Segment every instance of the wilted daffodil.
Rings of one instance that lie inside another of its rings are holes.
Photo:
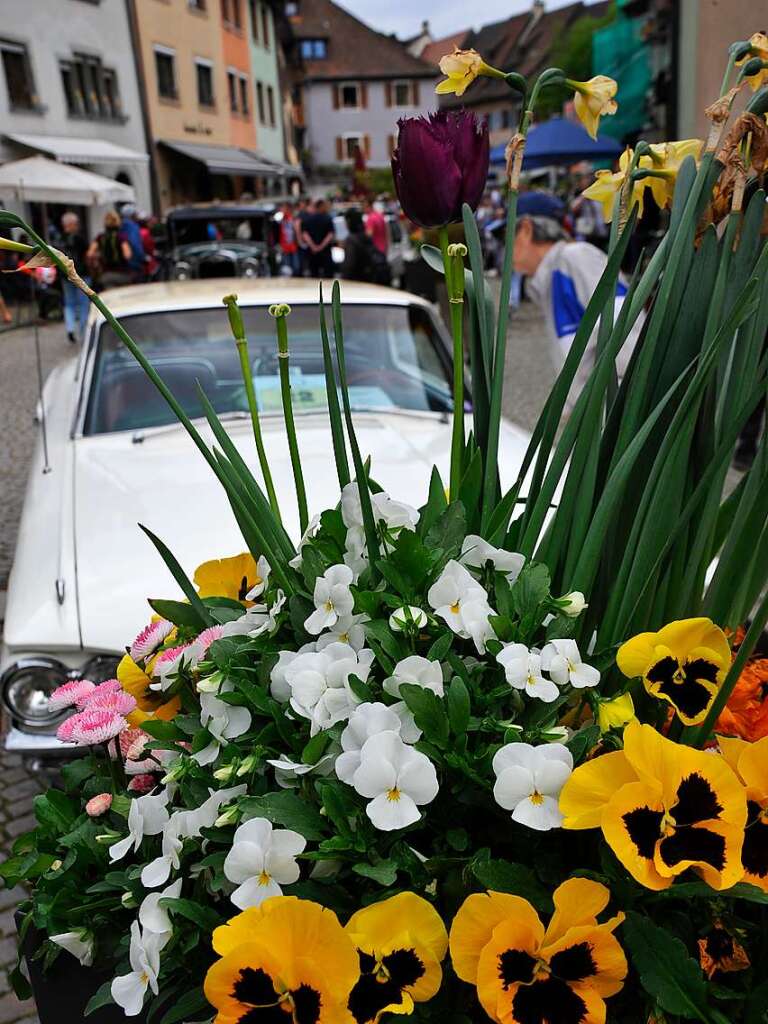
[[[411,1014],[415,1003],[428,1001],[438,992],[442,979],[441,963],[447,951],[448,937],[444,924],[434,908],[424,899],[411,892],[403,892],[388,899],[371,905],[355,913],[344,928],[358,950],[361,974],[350,995],[349,1008],[358,1024],[378,1021],[383,1013]]]
[[[752,35],[749,41],[750,45],[750,51],[743,59],[736,62],[737,67],[756,57],[768,62],[768,36],[763,33],[759,32]],[[746,79],[753,91],[757,91],[764,84],[768,81],[768,68],[763,68],[756,74],[747,76]]]
[[[213,933],[213,948],[221,957],[207,972],[204,988],[206,997],[218,1012],[214,1024],[272,1024],[276,1021],[296,1024],[353,1024],[346,1005],[359,974],[358,954],[333,912],[313,902],[292,897],[276,897],[238,915]]]
[[[710,705],[731,664],[730,646],[724,632],[708,618],[695,618],[672,622],[659,631],[638,634],[619,648],[616,659],[619,669],[629,678],[641,677],[649,694],[670,703],[684,724],[692,726],[703,721]]]
[[[208,561],[202,564],[195,570],[193,581],[198,590],[200,597],[223,597],[244,602],[247,606],[259,592],[259,586],[264,583],[269,571],[267,561],[260,557],[258,565],[250,553],[244,553],[235,556]],[[252,591],[254,597],[246,598]]]
[[[617,82],[605,75],[598,75],[587,81],[580,82],[567,79],[566,84],[575,90],[574,103],[576,113],[591,137],[596,140],[601,116],[616,114],[618,107],[614,98],[617,91]]]
[[[747,815],[741,858],[745,873],[744,880],[768,892],[768,736],[752,744],[740,739],[719,737],[718,742],[723,755],[746,787]]]
[[[439,62],[440,71],[447,77],[436,86],[435,93],[440,94],[455,94],[461,97],[467,88],[479,76],[503,78],[505,73],[486,64],[480,55],[474,49],[464,50],[455,48],[453,53],[444,55]]]
[[[741,853],[747,809],[743,787],[724,758],[667,740],[652,727],[634,720],[624,730],[624,750],[605,754],[579,766],[561,790],[560,809],[564,816],[563,828],[579,829],[601,827],[606,841],[633,877],[648,888],[659,890],[669,887],[676,876],[693,867],[712,888],[727,889],[743,876]]]
[[[454,969],[461,979],[477,986],[478,997],[487,1014],[497,1022],[556,1022],[560,1024],[596,1024],[605,1020],[605,999],[621,990],[627,971],[627,961],[613,932],[623,919],[621,914],[599,925],[596,917],[606,909],[611,894],[607,888],[591,880],[574,878],[562,883],[553,894],[555,911],[546,929],[532,905],[521,897],[494,892],[471,895],[465,900],[454,919],[450,934],[450,948]]]
[[[619,171],[600,170],[596,172],[595,182],[584,191],[583,195],[600,203],[603,209],[603,215],[606,222],[611,222],[613,215],[613,211],[615,196],[625,184],[633,159],[633,150],[627,146],[619,160]],[[642,179],[631,183],[628,205],[628,212],[635,204],[638,208],[638,218],[643,216],[643,194],[649,179]]]

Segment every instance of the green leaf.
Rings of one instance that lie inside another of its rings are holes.
[[[443,701],[433,691],[414,684],[400,684],[400,694],[409,709],[413,714],[416,725],[421,729],[426,739],[438,746],[444,748],[448,743],[450,732],[449,720]]]
[[[201,628],[201,619],[197,610],[188,603],[179,601],[160,599],[150,599],[148,603],[161,617],[168,620],[177,626],[186,627],[197,630]],[[239,614],[243,614],[242,606]]]
[[[546,565],[529,562],[523,568],[511,589],[511,597],[513,606],[519,617],[523,617],[534,612],[549,596],[550,588],[550,574]]]
[[[434,642],[427,652],[427,658],[432,661],[441,661],[445,659],[452,645],[454,637],[453,633],[447,631]]]
[[[574,759],[574,764],[579,765],[583,760],[588,752],[598,741],[600,737],[600,729],[598,725],[594,724],[585,727],[576,732],[566,744]]]
[[[47,793],[36,797],[33,804],[35,816],[39,824],[55,835],[59,835],[68,832],[78,815],[79,809],[75,803],[59,790],[50,789]]]
[[[504,860],[488,860],[472,862],[472,871],[480,883],[489,890],[521,896],[527,899],[539,910],[550,910],[552,905],[551,897],[545,888],[541,885],[531,869],[524,865]]]
[[[425,538],[426,548],[439,548],[450,558],[458,554],[463,540],[466,534],[466,514],[463,504],[457,501],[451,503],[438,517],[434,524],[428,531]]]
[[[111,979],[102,984],[88,1002],[85,1009],[85,1015],[87,1016],[102,1007],[113,1004],[111,992],[111,986],[112,982]]]
[[[316,764],[323,754],[330,740],[330,736],[327,732],[321,731],[309,740],[302,750],[301,759],[304,764]]]
[[[316,841],[327,835],[327,822],[313,806],[302,799],[291,790],[268,793],[262,796],[253,796],[243,799],[240,805],[243,811],[243,821],[255,817],[264,817],[271,822],[297,831],[308,840]]]
[[[205,906],[191,899],[166,897],[160,901],[160,905],[186,918],[199,926],[204,932],[209,933],[221,923],[221,916],[209,906]]]
[[[743,1024],[765,1024],[768,1013],[768,979],[750,991],[744,1006]]]
[[[172,742],[183,741],[187,739],[187,733],[183,731],[172,721],[163,721],[159,719],[145,720],[142,724],[142,730],[154,738],[163,742]]]
[[[689,955],[683,943],[666,929],[653,923],[650,919],[635,912],[629,912],[622,931],[623,943],[630,955],[644,989],[667,1012],[700,1021],[709,1022],[714,1019],[707,1001],[707,989],[700,967]]]
[[[358,863],[352,866],[353,872],[364,877],[370,878],[384,886],[391,886],[396,882],[398,870],[398,866],[396,862],[389,860],[384,860],[374,864],[363,862]]]
[[[428,498],[426,505],[420,511],[418,529],[421,536],[426,535],[447,506],[447,500],[445,492],[445,486],[436,467],[433,467],[430,479]]]
[[[469,692],[463,680],[457,676],[451,682],[446,695],[446,702],[448,715],[452,732],[457,736],[463,736],[466,732],[470,717],[471,709]]]
[[[166,545],[151,530],[139,523],[140,528],[152,542],[193,609],[198,613],[198,627],[203,628],[214,624],[214,620],[198,595],[194,586],[185,573],[177,560]]]
[[[205,1020],[210,1016],[211,1008],[204,995],[202,988],[197,988],[174,1000],[173,1008],[162,1017],[160,1024],[176,1024],[190,1019]]]
[[[350,839],[354,837],[354,831],[350,824],[350,820],[357,814],[357,806],[348,797],[347,793],[343,791],[343,784],[335,784],[330,782],[322,784],[318,788],[323,807],[329,819],[343,837]]]

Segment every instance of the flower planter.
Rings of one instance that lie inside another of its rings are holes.
[[[24,954],[40,1024],[81,1024],[84,1020],[91,1024],[124,1024],[126,1019],[122,1010],[114,1004],[102,1007],[86,1017],[85,1009],[89,1001],[103,983],[110,980],[110,974],[93,967],[82,967],[76,959],[64,951],[49,969],[44,971],[41,962],[32,958],[44,937],[32,926],[28,931],[21,947]],[[146,1024],[146,1011],[133,1019],[138,1024]],[[21,916],[16,914],[17,929],[21,922]]]

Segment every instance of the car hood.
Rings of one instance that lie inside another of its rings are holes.
[[[174,251],[174,258],[178,260],[197,259],[213,255],[239,257],[247,256],[261,253],[266,248],[265,243],[257,241],[244,241],[215,241],[195,243],[188,243],[177,247]]]
[[[147,526],[166,543],[190,577],[200,562],[241,552],[246,548],[222,488],[184,430],[175,425],[145,432],[138,440],[130,432],[79,438],[75,443],[75,531],[78,597],[82,642],[86,648],[120,651],[149,619],[148,597],[179,597],[179,590],[156,550],[136,524]],[[418,507],[426,498],[431,467],[436,464],[447,480],[451,422],[435,414],[356,414],[356,430],[363,457],[370,456],[374,479],[392,496]],[[335,506],[340,498],[327,415],[308,414],[298,418],[299,440],[310,514]],[[264,438],[286,529],[297,540],[300,532],[287,443],[281,417],[263,420]],[[529,435],[505,423],[501,435],[499,464],[503,480],[510,484],[521,464]],[[260,480],[249,420],[228,421],[228,434]],[[206,428],[202,435],[212,443]]]

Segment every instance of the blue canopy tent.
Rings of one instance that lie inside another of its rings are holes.
[[[582,126],[561,116],[533,126],[528,133],[523,163],[523,170],[532,170],[555,165],[576,163],[583,160],[597,161],[617,158],[622,150],[621,144],[609,137],[600,135],[594,141]],[[499,145],[492,148],[490,158],[492,164],[505,163],[505,145]]]

